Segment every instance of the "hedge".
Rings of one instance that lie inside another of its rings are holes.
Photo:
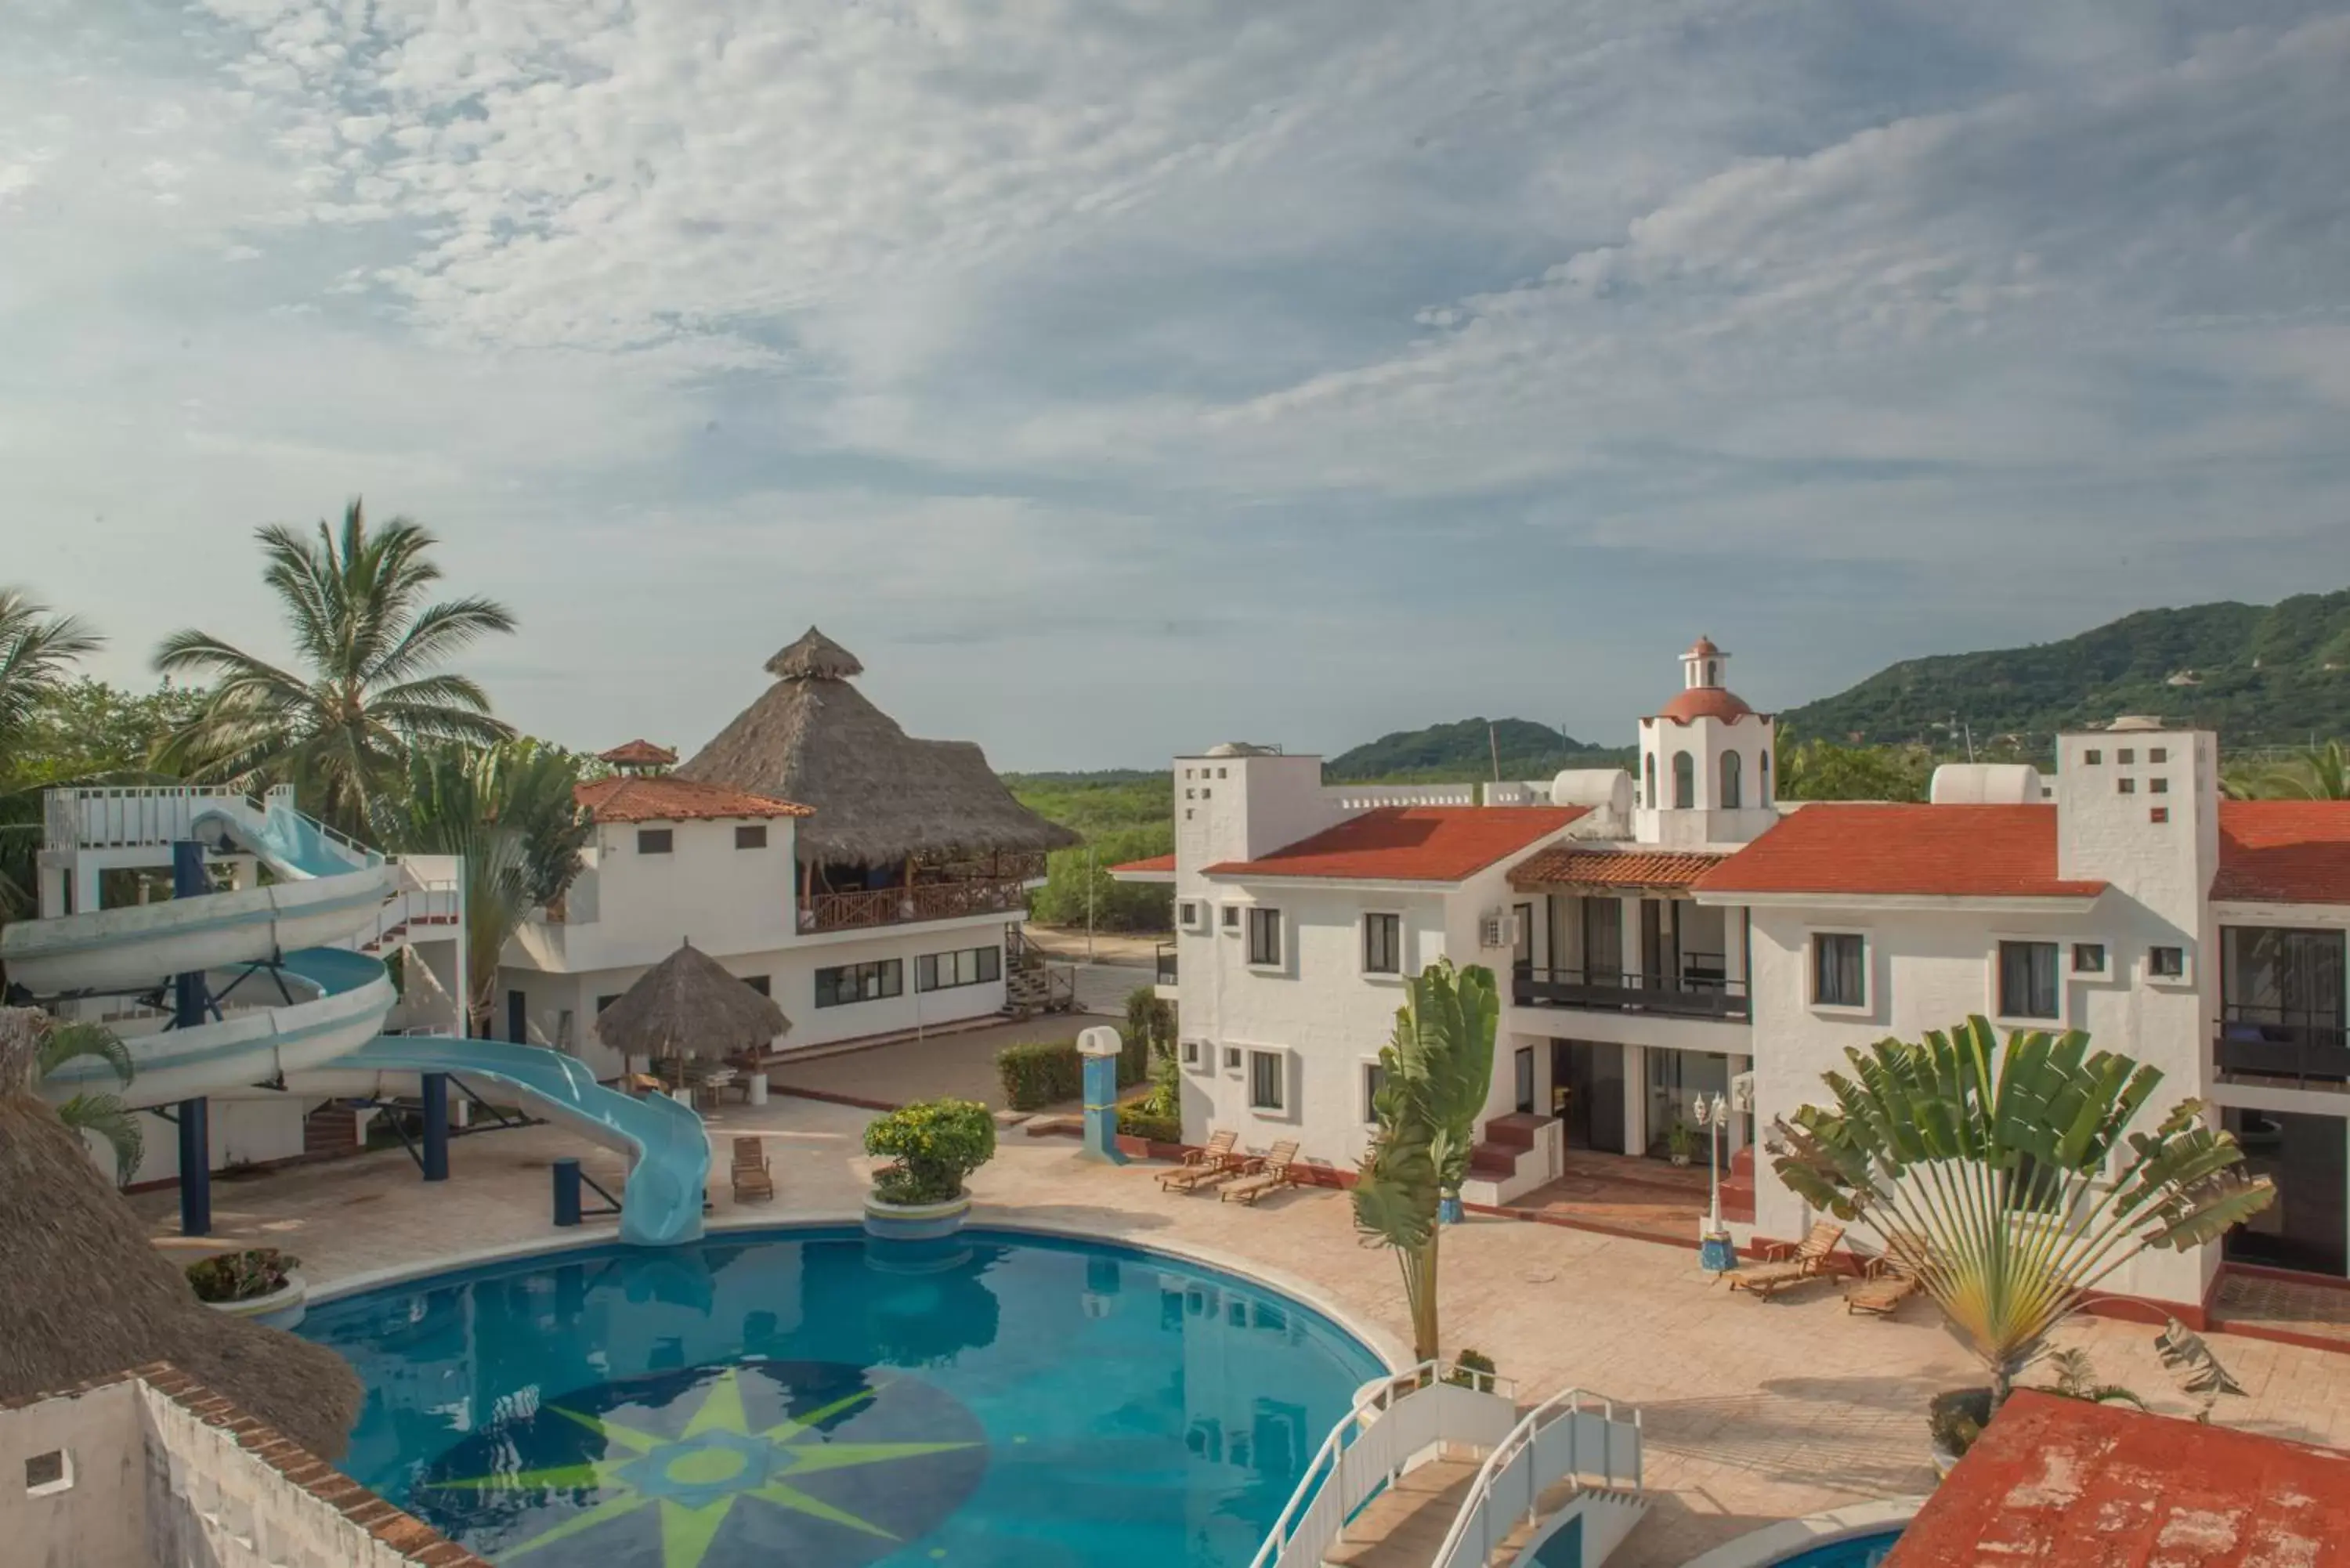
[[[1033,1111],[1052,1105],[1079,1098],[1083,1093],[1083,1060],[1073,1043],[1050,1044],[1034,1043],[1010,1045],[997,1054],[996,1063],[1000,1081],[1012,1110]]]
[[[1118,1117],[1118,1131],[1121,1134],[1163,1143],[1180,1143],[1183,1140],[1180,1116],[1161,1114],[1146,1100],[1120,1107]]]

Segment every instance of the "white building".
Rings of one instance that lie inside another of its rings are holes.
[[[507,1036],[578,1054],[602,1077],[617,1075],[623,1063],[595,1036],[592,1020],[650,968],[688,940],[779,1003],[792,1026],[775,1044],[789,1050],[957,1023],[1003,1012],[1024,961],[1018,939],[1026,890],[1044,876],[1044,854],[1076,836],[1019,806],[971,743],[912,740],[849,683],[862,666],[814,628],[767,663],[776,683],[687,763],[668,773],[671,754],[639,740],[605,754],[619,772],[577,792],[597,826],[582,869],[558,906],[542,911],[508,944],[501,974],[498,1026]]]
[[[1773,724],[1726,690],[1727,656],[1703,639],[1682,656],[1682,690],[1641,725],[1636,774],[1565,774],[1552,784],[1350,789],[1323,786],[1317,760],[1233,748],[1175,761],[1177,854],[1118,874],[1174,883],[1187,1137],[1231,1126],[1253,1149],[1295,1136],[1308,1157],[1349,1170],[1367,1144],[1365,1076],[1390,1030],[1399,977],[1443,955],[1511,974],[1473,1199],[1508,1198],[1544,1179],[1550,1126],[1568,1147],[1635,1157],[1659,1153],[1696,1096],[1751,1084],[1754,1114],[1731,1130],[1734,1148],[1822,1092],[1846,1049],[1987,1015],[2005,1028],[2085,1028],[2098,1044],[2163,1069],[2162,1105],[2201,1097],[2281,1189],[2272,1210],[2202,1255],[2147,1257],[2109,1284],[2199,1319],[2221,1263],[2350,1276],[2350,1068],[2344,940],[2350,930],[2350,803],[2220,801],[2215,737],[2132,720],[2061,738],[2054,784],[2031,768],[1944,768],[1930,804],[1778,805]],[[1810,1216],[1748,1147],[1730,1198],[1742,1236],[1800,1237]]]

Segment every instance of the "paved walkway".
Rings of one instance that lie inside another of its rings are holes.
[[[1025,1021],[1009,1022],[795,1061],[785,1059],[769,1068],[771,1083],[779,1087],[799,1087],[877,1104],[896,1105],[944,1096],[973,1099],[1000,1110],[1007,1106],[995,1066],[995,1057],[1005,1046],[1025,1043],[1068,1044],[1093,1020],[1072,1014],[1045,1014]]]
[[[1512,1210],[1664,1238],[1693,1246],[1709,1200],[1709,1176],[1702,1168],[1675,1168],[1666,1161],[1568,1149],[1562,1179],[1521,1196],[1508,1206]]]
[[[2214,1316],[2222,1322],[2303,1334],[2350,1345],[2350,1288],[2323,1285],[2230,1273],[2223,1279],[2213,1306]]]
[[[1763,1303],[1731,1294],[1699,1273],[1690,1251],[1635,1240],[1497,1219],[1475,1219],[1445,1233],[1442,1305],[1447,1346],[1485,1349],[1529,1398],[1575,1385],[1637,1405],[1644,1413],[1653,1507],[1610,1568],[1675,1568],[1706,1548],[1766,1522],[1873,1498],[1925,1492],[1932,1485],[1923,1406],[1935,1390],[1976,1380],[1970,1359],[1922,1302],[1885,1322],[1847,1315],[1828,1282]],[[216,1246],[266,1242],[294,1249],[317,1285],[470,1252],[550,1244],[548,1161],[585,1151],[589,1170],[618,1189],[619,1159],[550,1127],[465,1138],[452,1149],[453,1180],[427,1188],[398,1150],[218,1185]],[[973,1182],[982,1221],[1047,1225],[1224,1258],[1347,1317],[1382,1348],[1397,1353],[1409,1324],[1394,1260],[1357,1242],[1344,1193],[1305,1189],[1276,1195],[1253,1210],[1158,1191],[1150,1165],[1111,1169],[1078,1163],[1069,1141],[1014,1136]],[[740,1210],[720,1190],[714,1225],[845,1218],[855,1211],[867,1177],[859,1112],[803,1100],[777,1100],[762,1108],[730,1106],[712,1116],[712,1136],[762,1135],[773,1155],[779,1200]],[[2215,1420],[2314,1442],[2350,1445],[2350,1356],[2217,1334],[2211,1344],[2248,1393],[2216,1407]],[[2088,1348],[2103,1378],[2128,1386],[2170,1413],[2192,1413],[2156,1359],[2147,1327],[2087,1320],[2066,1328],[2063,1343]],[[161,1234],[173,1222],[174,1196],[161,1191],[131,1199]]]

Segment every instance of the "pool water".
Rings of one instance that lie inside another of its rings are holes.
[[[369,1389],[343,1469],[484,1557],[532,1568],[828,1568],[1097,1564],[1243,1568],[1319,1445],[1381,1363],[1330,1321],[1263,1286],[1154,1254],[1072,1241],[972,1231],[945,1243],[871,1242],[857,1232],[801,1231],[669,1249],[581,1251],[431,1278],[312,1307],[300,1333],[347,1355]]]
[[[1877,1568],[1890,1554],[1901,1533],[1898,1529],[1845,1538],[1780,1560],[1773,1568]]]

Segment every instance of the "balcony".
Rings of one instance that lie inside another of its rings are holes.
[[[1177,947],[1171,943],[1159,943],[1155,949],[1155,984],[1163,987],[1175,987],[1178,983]]]
[[[2228,1005],[2220,1038],[2213,1044],[2219,1072],[2231,1078],[2250,1079],[2335,1091],[2350,1090],[2350,1033],[2339,1022],[2310,1021],[2303,1015],[2287,1016],[2282,1010]]]
[[[802,934],[813,934],[911,924],[991,913],[1016,919],[1024,909],[1027,888],[1042,872],[1042,857],[1035,857],[1040,863],[1033,871],[1024,866],[1014,873],[939,880],[877,889],[812,894],[804,901],[797,919]]]
[[[1596,1011],[1642,1012],[1661,1016],[1747,1022],[1752,1018],[1747,983],[1686,972],[1676,981],[1662,975],[1650,980],[1637,973],[1610,971],[1542,969],[1522,964],[1514,967],[1513,999],[1516,1005]]]

